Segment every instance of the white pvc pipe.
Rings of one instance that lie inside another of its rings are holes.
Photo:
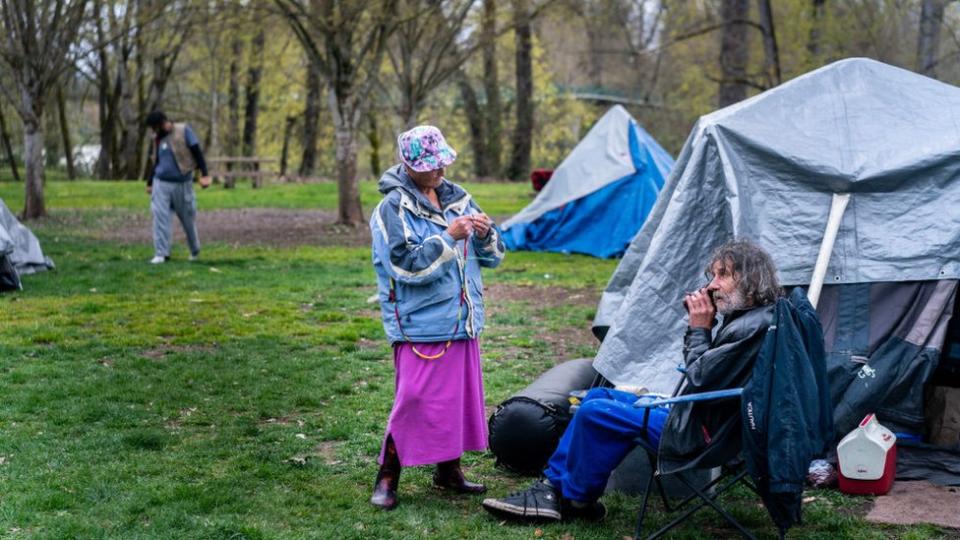
[[[850,193],[834,193],[825,231],[808,291],[808,299],[814,308],[816,308],[824,281],[826,272],[840,225],[850,197]]]

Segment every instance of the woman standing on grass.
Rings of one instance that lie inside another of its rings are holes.
[[[371,503],[386,510],[395,508],[401,467],[436,464],[433,482],[436,487],[462,493],[484,493],[485,486],[466,481],[460,467],[460,457],[464,451],[483,451],[488,446],[478,338],[484,325],[483,288],[479,267],[497,267],[504,255],[504,247],[490,218],[484,214],[464,189],[444,179],[444,169],[456,159],[456,154],[435,126],[418,126],[398,136],[398,152],[401,163],[387,170],[378,183],[384,197],[371,216],[373,262],[377,275],[383,325],[393,348],[396,387],[394,405],[388,421]]]

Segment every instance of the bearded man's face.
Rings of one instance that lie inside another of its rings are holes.
[[[739,275],[734,272],[731,264],[727,261],[716,261],[711,268],[712,278],[707,288],[719,313],[726,316],[735,311],[742,310],[750,307],[750,303],[739,287]]]

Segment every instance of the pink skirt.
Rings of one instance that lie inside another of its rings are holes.
[[[477,339],[454,341],[443,356],[434,360],[426,360],[414,354],[411,343],[394,344],[395,382],[395,399],[384,437],[392,436],[402,467],[437,463],[457,459],[466,451],[485,451],[488,443],[479,345]],[[417,350],[428,357],[443,352],[444,343],[416,343]],[[385,445],[382,445],[379,460],[382,464]]]

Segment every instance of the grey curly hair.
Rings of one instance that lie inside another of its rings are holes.
[[[778,281],[776,268],[770,255],[760,247],[748,240],[741,239],[729,242],[719,247],[713,254],[705,270],[705,275],[712,279],[714,265],[719,261],[736,276],[740,292],[750,301],[753,306],[762,306],[774,303],[785,294]]]

